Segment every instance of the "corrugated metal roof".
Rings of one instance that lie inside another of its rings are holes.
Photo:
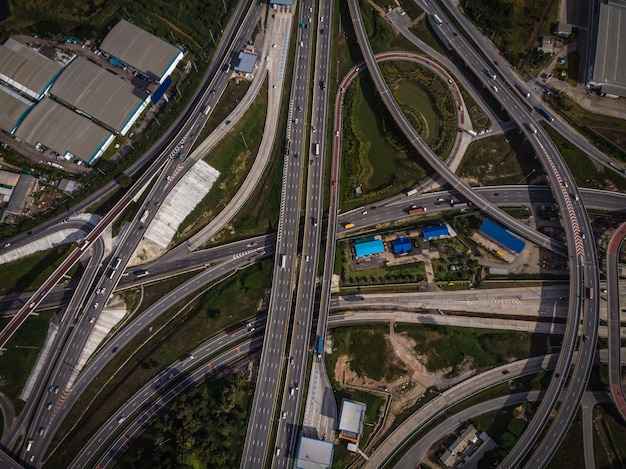
[[[53,61],[22,44],[10,38],[0,47],[0,73],[3,79],[16,88],[20,86],[32,91],[34,95],[39,95],[44,91],[63,67],[63,65]]]
[[[158,80],[163,76],[173,62],[182,54],[181,50],[131,23],[125,20],[120,20],[107,35],[100,46],[100,49],[136,69]]]
[[[0,128],[10,133],[16,125],[20,119],[33,103],[24,98],[20,95],[8,88],[0,85]]]
[[[306,437],[301,437],[295,465],[297,469],[317,469],[330,468],[332,463],[332,459],[334,448],[334,443]]]
[[[251,53],[242,50],[239,54],[239,61],[238,65],[234,69],[235,71],[243,73],[252,74],[259,57],[257,54]]]
[[[426,227],[423,228],[423,236],[425,240],[436,238],[443,236],[449,236],[449,232],[446,225],[436,225],[438,226]]]
[[[84,117],[55,102],[50,98],[44,98],[31,110],[17,130],[15,135],[29,144],[35,146],[38,142],[62,155],[69,153],[88,162],[109,137],[111,133]]]
[[[8,186],[12,187],[12,188],[16,186],[18,181],[19,181],[20,175],[19,173],[15,173],[8,171],[4,170],[0,170],[0,185]]]
[[[35,177],[25,174],[21,174],[18,182],[15,188],[7,206],[6,211],[11,213],[20,214],[24,209],[26,204],[26,200],[29,194],[33,191],[36,181]]]
[[[77,58],[71,62],[61,74],[52,87],[49,93],[91,117],[120,133],[126,124],[147,97],[148,93],[137,88],[126,80],[83,58]]]
[[[411,249],[411,242],[408,238],[401,237],[396,239],[392,242],[393,245],[394,253],[399,254],[408,253]]]
[[[525,242],[516,237],[503,228],[487,219],[486,219],[479,229],[479,231],[503,246],[514,252],[519,253],[525,248]]]
[[[361,435],[363,426],[363,417],[366,410],[366,404],[350,400],[343,399],[338,429],[341,431],[345,431]]]
[[[378,239],[371,240],[360,240],[355,243],[355,249],[357,257],[365,257],[370,255],[377,254],[384,252],[384,246],[382,240]]]
[[[599,85],[614,85],[610,94],[625,96],[626,86],[626,41],[622,38],[626,31],[626,2],[622,1],[609,0],[605,2],[599,2],[599,19],[592,81]]]

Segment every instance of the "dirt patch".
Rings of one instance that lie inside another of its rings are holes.
[[[338,357],[334,371],[334,375],[341,388],[348,390],[359,390],[385,396],[388,402],[386,415],[382,426],[378,428],[370,443],[374,444],[377,435],[383,435],[391,426],[399,413],[412,406],[424,395],[428,388],[433,388],[440,392],[453,386],[475,374],[475,368],[472,357],[465,357],[463,363],[454,370],[458,373],[452,378],[447,378],[452,369],[444,369],[433,373],[426,370],[426,357],[415,353],[416,342],[405,333],[398,334],[394,332],[394,322],[390,326],[390,333],[385,335],[386,340],[393,350],[395,360],[400,362],[401,366],[407,370],[407,374],[391,382],[383,380],[378,381],[366,376],[362,377],[350,369],[350,358],[345,355]]]

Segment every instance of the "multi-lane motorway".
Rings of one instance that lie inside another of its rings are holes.
[[[290,321],[293,307],[294,291],[297,287],[298,249],[300,229],[303,165],[307,163],[306,150],[307,125],[304,111],[308,104],[311,51],[313,35],[309,25],[313,1],[304,1],[299,4],[298,15],[292,18],[291,27],[297,43],[294,64],[284,157],[280,212],[276,243],[275,262],[268,316],[256,387],[241,460],[241,468],[261,468],[270,457],[281,456],[280,450],[270,451],[271,442],[274,438],[276,407],[282,385],[295,390],[299,383],[291,382],[284,383],[282,379],[287,363],[286,351],[291,328]],[[291,11],[279,10],[275,15],[292,15]],[[304,331],[295,329],[296,341]],[[291,370],[287,370],[287,381]]]
[[[238,243],[188,257],[170,256],[150,264],[151,277],[197,267],[200,260],[213,264],[216,256],[222,263],[213,265],[160,300],[113,337],[93,358],[79,376],[73,369],[93,323],[81,319],[70,335],[69,346],[54,354],[64,358],[49,362],[34,391],[38,398],[28,402],[28,412],[35,412],[27,434],[32,439],[38,428],[43,430],[28,455],[38,462],[65,414],[104,364],[151,320],[181,298],[234,267],[274,253],[276,261],[261,362],[241,467],[288,466],[294,456],[300,413],[315,304],[317,265],[322,226],[322,205],[327,107],[332,15],[332,2],[321,1],[319,7],[309,0],[298,6],[298,17],[284,7],[275,13],[292,21],[296,55],[287,128],[279,228],[276,237]],[[537,413],[517,445],[503,463],[503,467],[545,466],[561,441],[580,403],[591,368],[598,333],[599,283],[593,233],[583,203],[584,197],[552,142],[518,95],[505,85],[493,94],[529,139],[546,170],[553,191],[547,196],[546,189],[527,189],[532,198],[541,193],[548,204],[555,199],[563,215],[567,243],[566,247],[505,214],[498,206],[512,203],[520,188],[470,188],[439,160],[418,136],[394,100],[376,64],[360,16],[358,1],[350,0],[349,7],[367,67],[384,102],[403,132],[432,166],[458,191],[451,196],[470,202],[527,239],[568,257],[570,269],[569,309],[562,351],[556,362],[554,375]],[[41,306],[58,281],[81,256],[95,249],[95,259],[101,259],[99,237],[135,196],[153,182],[153,187],[108,264],[90,266],[68,309],[70,317],[88,310],[96,317],[119,282],[138,279],[121,277],[125,266],[165,194],[182,175],[187,155],[182,143],[190,147],[206,119],[202,112],[209,100],[218,98],[227,80],[220,74],[210,85],[221,90],[217,97],[210,98],[206,81],[167,147],[124,197],[87,235],[56,271],[24,304],[0,336],[2,347],[28,315]],[[331,171],[331,209],[317,335],[324,337],[329,302],[329,285],[337,223],[338,167],[334,161]],[[432,2],[425,6],[428,14],[438,13],[445,23],[434,27],[486,85],[492,84],[488,65],[446,21],[444,13]],[[400,218],[413,198],[397,197],[387,203],[341,215],[358,228]],[[254,1],[239,30],[235,47],[239,47],[257,22],[262,7]],[[560,396],[564,399],[552,426],[529,459],[530,452]],[[332,143],[337,154],[341,145],[341,103],[339,99]],[[434,195],[420,198],[420,204],[437,206]],[[312,43],[317,43],[314,71],[311,75]],[[306,192],[302,190],[303,168],[309,173]],[[569,379],[570,366],[576,348],[579,357]],[[102,431],[115,432],[114,416]],[[615,195],[616,209],[623,209],[623,196]],[[169,158],[173,152],[184,153],[180,161]],[[248,2],[240,2],[236,10],[241,14]],[[360,71],[357,67],[347,78],[347,83]],[[313,90],[312,107],[309,114],[309,92]],[[389,54],[388,58],[403,58],[401,54]],[[67,333],[67,316],[61,338]],[[611,292],[618,292],[609,279]],[[597,204],[606,209],[606,199]],[[235,33],[231,24],[227,37]],[[303,213],[302,194],[306,194]]]
[[[555,373],[540,407],[516,446],[503,463],[503,467],[514,467],[522,463],[527,457],[556,404],[558,397],[565,384],[578,336],[578,322],[585,306],[585,311],[582,334],[589,339],[581,341],[580,348],[582,358],[577,362],[565,401],[547,437],[542,441],[531,464],[545,464],[561,441],[574,416],[591,371],[592,355],[597,339],[598,317],[598,298],[588,292],[598,291],[597,258],[592,236],[585,237],[585,233],[591,233],[591,227],[572,176],[560,154],[545,132],[511,92],[504,86],[499,94],[492,86],[496,97],[529,139],[545,168],[564,219],[570,222],[565,223],[571,280],[570,297],[570,318],[564,340],[564,346]],[[361,17],[358,2],[351,0],[349,6],[358,42],[375,85],[385,105],[402,131],[425,159],[456,189],[484,211],[528,239],[539,240],[529,228],[511,220],[509,216],[492,206],[458,178],[450,169],[446,167],[420,138],[394,99],[376,63]],[[460,36],[456,50],[464,57],[469,68],[486,83],[494,78],[481,57],[469,47],[464,51],[459,50],[463,42]],[[458,37],[447,23],[438,25],[444,37]],[[446,21],[443,12],[435,10],[434,1],[429,13],[436,13]]]

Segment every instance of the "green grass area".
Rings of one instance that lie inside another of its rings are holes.
[[[64,421],[50,448],[54,448],[61,438],[68,436],[61,448],[51,456],[51,464],[55,467],[64,467],[94,431],[130,396],[146,382],[177,359],[216,333],[257,314],[259,305],[271,283],[272,261],[265,260],[220,281],[192,301],[178,304],[144,330],[126,347],[116,353],[116,357],[105,367],[82,396]],[[75,422],[80,423],[69,433]]]
[[[192,150],[196,148],[198,144],[208,137],[226,118],[236,107],[243,98],[250,87],[252,82],[247,80],[238,80],[230,79],[217,104],[213,109],[205,125],[199,134],[198,139]]]
[[[360,0],[360,4],[361,14],[363,21],[371,47],[374,53],[386,52],[393,50],[416,51],[415,46],[401,35],[396,35],[390,24],[382,17],[380,12],[376,9],[372,8],[366,0]]]
[[[165,0],[141,0],[130,3],[120,0],[98,1],[87,3],[77,0],[67,0],[62,4],[49,0],[43,0],[35,2],[19,0],[11,2],[11,16],[2,22],[3,42],[8,35],[38,33],[41,37],[60,38],[66,35],[76,36],[84,40],[92,40],[101,37],[103,31],[112,26],[122,17],[150,32],[175,44],[179,44],[185,49],[201,50],[213,44],[207,31],[211,29],[217,37],[230,12],[226,7],[236,4],[231,0],[211,0],[207,1],[191,0],[182,8]]]
[[[592,113],[582,108],[566,94],[556,92],[549,95],[545,96],[546,100],[552,107],[552,109],[559,113],[567,122],[575,128],[595,146],[611,157],[626,163],[626,122],[624,119]]]
[[[374,86],[368,76],[355,81],[347,91],[344,103],[344,128],[342,136],[342,165],[340,187],[340,196],[342,200],[342,210],[347,210],[355,206],[372,202],[391,195],[413,184],[427,174],[426,165],[397,128],[375,91]],[[355,194],[355,187],[361,188],[362,195]]]
[[[345,390],[336,390],[334,395],[337,405],[337,415],[339,415],[341,410],[341,403],[343,399],[347,399],[366,404],[366,410],[363,419],[364,426],[359,445],[360,448],[365,448],[372,435],[375,425],[379,420],[379,414],[383,409],[384,401],[383,397],[359,391],[349,392]],[[334,450],[332,468],[346,468],[351,466],[355,459],[355,453],[350,452],[345,448],[345,444],[336,445]]]
[[[431,371],[452,368],[452,375],[467,356],[471,357],[476,368],[480,371],[515,359],[519,359],[544,353],[547,346],[548,336],[507,331],[495,331],[487,330],[444,326],[414,325],[397,325],[396,333],[406,332],[416,343],[415,350],[419,354],[427,357],[426,368]]]
[[[469,179],[471,184],[480,186],[489,185],[516,184],[531,184],[536,180],[541,180],[545,173],[538,159],[533,158],[535,154],[532,147],[522,134],[517,131],[510,131],[504,135],[497,135],[473,141],[469,146],[465,154],[457,172],[459,176]]]
[[[557,62],[555,67],[552,72],[555,78],[566,82],[571,86],[576,87],[578,82],[580,55],[576,50],[568,53],[567,57],[568,59],[566,63],[562,64]]]
[[[622,461],[626,460],[626,427],[623,422],[619,417],[615,415],[615,411],[613,407],[608,405],[599,405],[594,408],[594,455],[596,467],[601,468],[615,467],[616,462]]]
[[[237,191],[248,173],[253,163],[262,138],[267,104],[267,82],[262,87],[254,102],[248,109],[243,117],[203,159],[221,173],[205,197],[198,203],[181,224],[173,240],[173,244],[178,244],[198,231],[220,212]]]
[[[376,325],[365,327],[345,327],[333,329],[331,338],[333,350],[332,354],[327,356],[329,361],[329,376],[333,374],[338,357],[346,355],[350,358],[350,369],[361,376],[366,376],[378,381],[383,380],[391,381],[406,372],[401,363],[397,361],[386,339],[388,332],[388,327]]]
[[[398,2],[400,6],[405,12],[408,16],[410,18],[413,20],[417,19],[420,15],[424,14],[424,10],[417,5],[413,0],[399,0]],[[384,2],[387,3],[389,2]]]
[[[472,258],[472,253],[459,239],[453,238],[443,240],[437,240],[431,247],[439,247],[439,258],[432,258],[433,273],[437,282],[452,282],[454,289],[460,289],[466,286],[466,282],[472,279],[477,273],[480,267],[479,261]],[[459,284],[454,282],[462,282]]]
[[[431,146],[436,145],[440,132],[440,120],[432,108],[430,100],[425,90],[413,82],[404,82],[399,85],[394,94],[399,102],[408,106],[419,113],[418,115],[423,118],[416,122],[420,124],[417,128],[423,139]]]
[[[479,467],[492,467],[496,465],[496,461],[502,461],[503,457],[509,453],[525,429],[529,422],[536,407],[536,403],[526,402],[518,406],[512,407],[506,407],[498,411],[486,413],[472,418],[472,422],[478,431],[484,431],[500,446],[492,451],[487,452],[483,458]],[[564,467],[578,467],[576,466],[561,466]]]
[[[47,312],[29,316],[25,323],[21,326],[7,344],[6,349],[0,356],[0,390],[12,400],[17,412],[21,409],[23,402],[19,400],[19,396],[24,386],[46,337],[50,323],[56,312]]]
[[[626,191],[626,179],[620,175],[615,173],[595,164],[585,153],[568,140],[562,136],[548,124],[541,122],[541,124],[557,147],[563,157],[576,181],[578,186],[592,188],[610,190],[616,190],[622,192]]]
[[[482,31],[506,57],[510,63],[519,68],[523,66],[527,60],[531,61],[537,46],[537,38],[544,35],[551,35],[550,24],[557,22],[558,2],[552,0],[548,2],[538,2],[531,0],[513,0],[509,2],[500,2],[496,0],[473,0],[463,2],[464,12]]]
[[[137,311],[138,312],[142,312],[155,302],[166,294],[185,282],[198,274],[197,270],[192,272],[188,272],[181,274],[172,276],[164,280],[147,284],[143,286],[143,293],[141,299],[141,303]]]
[[[253,384],[231,375],[218,378],[208,378],[183,394],[150,425],[147,430],[137,438],[130,442],[130,446],[119,461],[117,468],[173,467],[202,468],[217,467],[237,467],[245,437],[253,393]]]
[[[436,51],[443,55],[448,55],[448,51],[444,48],[432,29],[426,14],[421,19],[414,23],[409,27],[409,31],[415,36]],[[414,20],[416,18],[410,17]]]
[[[73,242],[72,244],[63,245],[44,251],[42,251],[21,259],[0,265],[0,276],[2,280],[0,283],[0,294],[29,291],[40,287],[76,246]],[[75,266],[74,271],[79,268]]]

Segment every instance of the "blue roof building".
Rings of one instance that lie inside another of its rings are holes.
[[[399,237],[392,242],[395,255],[396,254],[402,254],[410,252],[412,248],[411,243],[409,239],[403,237]]]
[[[438,226],[426,227],[423,228],[423,236],[425,240],[435,239],[450,235],[450,234],[446,225],[436,225]]]
[[[373,255],[382,253],[385,251],[383,243],[381,239],[375,239],[369,238],[355,241],[355,250],[357,258],[362,258]]]
[[[519,253],[525,248],[525,242],[513,235],[508,231],[487,219],[486,219],[479,229],[481,233],[509,250],[510,252]]]
[[[239,61],[238,64],[234,67],[234,71],[244,76],[252,75],[259,57],[258,53],[252,49],[247,47],[242,52],[241,50],[238,57]]]

